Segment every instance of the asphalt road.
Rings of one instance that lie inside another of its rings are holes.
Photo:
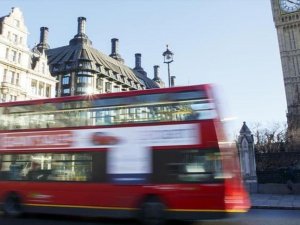
[[[197,222],[193,225],[300,225],[300,211],[296,210],[276,210],[258,209],[254,209],[245,214],[238,217],[224,220],[208,221]],[[30,214],[25,216],[21,218],[6,218],[0,215],[0,224],[3,225],[97,225],[137,225],[137,223],[133,221],[94,219],[90,218],[72,217],[41,215]]]

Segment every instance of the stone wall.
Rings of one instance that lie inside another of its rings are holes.
[[[292,184],[292,189],[290,189],[287,185],[287,184],[269,183],[265,184],[258,184],[258,189],[257,193],[264,194],[300,194],[300,184]]]
[[[265,153],[257,154],[255,155],[256,161],[256,171],[262,172],[263,171],[272,171],[283,170],[289,168],[297,169],[300,170],[300,152],[280,152],[276,153]]]
[[[267,194],[300,194],[300,152],[281,152],[277,153],[270,153],[256,154],[257,176],[258,185],[257,190],[258,193]]]

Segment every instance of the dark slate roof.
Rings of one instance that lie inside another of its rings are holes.
[[[132,70],[136,76],[140,79],[144,81],[145,84],[148,89],[153,88],[159,88],[159,85],[157,83],[150,79],[146,76],[145,75],[138,72],[134,70]]]
[[[51,69],[54,65],[58,65],[67,62],[75,62],[79,59],[87,60],[92,63],[92,70],[97,70],[97,64],[103,66],[107,69],[109,69],[117,73],[125,76],[135,82],[139,84],[145,84],[146,88],[159,88],[158,84],[142,74],[135,71],[116,60],[102,53],[96,49],[92,47],[90,41],[76,41],[75,42],[73,38],[70,42],[70,45],[65,46],[46,50],[48,58],[48,63]],[[145,82],[141,82],[140,80],[141,79]]]
[[[240,134],[238,138],[238,143],[240,143],[240,145],[245,138],[249,144],[253,144],[254,140],[253,135],[252,135],[250,130],[246,124],[246,122],[243,122],[243,125],[240,131]]]
[[[240,131],[240,134],[251,134],[251,132],[247,125],[246,126],[246,122],[243,122],[243,125]]]

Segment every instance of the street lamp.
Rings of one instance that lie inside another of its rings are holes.
[[[165,52],[163,52],[164,62],[165,63],[168,65],[168,82],[170,88],[171,85],[171,79],[170,72],[170,68],[169,64],[173,62],[173,56],[174,54],[168,49],[168,45],[166,45],[167,48]]]

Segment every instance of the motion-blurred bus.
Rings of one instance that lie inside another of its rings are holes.
[[[220,117],[213,85],[198,85],[102,94],[0,103],[0,199],[4,213],[11,216],[17,216],[27,212],[119,218],[136,218],[148,224],[159,224],[167,220],[194,220],[223,218],[228,215],[246,212],[249,208],[249,198],[242,181],[237,153],[237,149],[226,140],[226,135]]]

